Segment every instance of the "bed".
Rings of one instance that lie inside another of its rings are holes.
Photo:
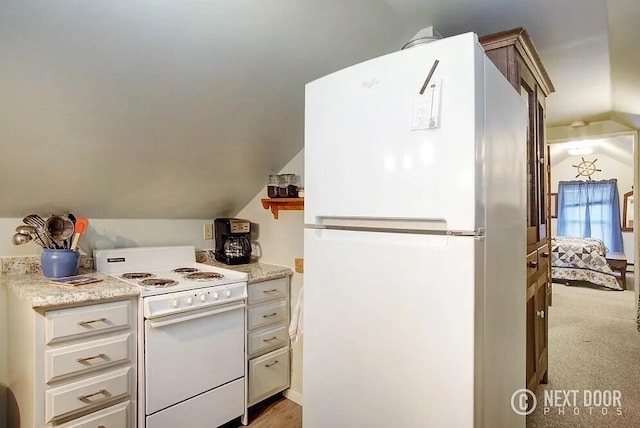
[[[553,282],[584,281],[610,289],[623,290],[616,278],[605,257],[607,249],[603,241],[593,238],[558,237],[552,237],[551,247],[552,255],[552,278]]]

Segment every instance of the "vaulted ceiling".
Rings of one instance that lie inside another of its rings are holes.
[[[550,150],[552,165],[556,165],[567,159],[583,155],[579,152],[580,148],[589,150],[583,154],[591,159],[600,155],[604,155],[624,165],[633,170],[634,166],[634,161],[633,157],[634,149],[634,139],[632,135],[616,135],[580,140],[576,140],[551,144]],[[578,149],[578,153],[573,154],[568,151],[572,149]]]
[[[27,2],[20,0],[3,0],[0,4],[0,186],[0,217],[18,217],[33,211],[45,213],[71,210],[92,218],[210,218],[237,213],[266,183],[267,174],[280,170],[303,146],[304,84],[323,75],[367,59],[397,50],[421,28],[433,25],[445,36],[472,31],[482,35],[521,26],[528,30],[556,88],[546,104],[549,125],[564,125],[576,120],[614,119],[630,127],[640,128],[640,56],[635,52],[640,16],[640,3],[633,0],[305,0],[236,0],[227,2],[184,0],[80,0]]]

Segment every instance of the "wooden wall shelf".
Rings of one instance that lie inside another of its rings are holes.
[[[262,204],[265,209],[270,209],[275,219],[278,219],[278,214],[280,210],[304,210],[304,198],[266,198],[261,200]]]

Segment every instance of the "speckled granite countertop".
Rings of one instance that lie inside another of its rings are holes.
[[[292,269],[280,266],[258,263],[253,263],[242,265],[237,265],[231,266],[215,261],[208,261],[204,264],[207,264],[222,268],[232,270],[243,272],[248,274],[248,284],[285,277],[293,274]]]
[[[139,288],[104,274],[93,271],[93,261],[91,257],[82,256],[79,274],[86,274],[104,279],[100,282],[73,287],[54,285],[50,283],[48,278],[43,277],[39,262],[39,257],[22,257],[0,258],[0,287],[5,287],[21,299],[29,303],[34,308],[44,309],[132,297],[140,294]],[[290,276],[294,273],[290,268],[262,263],[254,263],[231,266],[215,261],[208,250],[198,250],[195,255],[198,262],[227,269],[248,273],[248,282],[253,283]]]
[[[198,250],[196,253],[196,261],[218,267],[246,273],[248,274],[248,284],[290,276],[294,273],[290,268],[286,267],[261,263],[252,263],[241,265],[228,265],[214,260],[210,250]]]
[[[49,279],[38,273],[12,273],[0,275],[0,287],[5,287],[19,298],[27,302],[34,308],[46,309],[55,307],[97,302],[122,298],[134,297],[139,295],[139,288],[103,274],[95,272],[88,272],[92,276],[103,279],[99,282],[72,287],[49,284]]]
[[[44,277],[40,264],[40,257],[34,256],[0,258],[0,287],[4,288],[32,306],[33,308],[44,309],[103,301],[134,297],[139,295],[139,288],[103,274],[93,271],[93,258],[82,255],[80,261],[79,275],[85,274],[103,279],[102,281],[73,287],[51,284],[48,278]]]

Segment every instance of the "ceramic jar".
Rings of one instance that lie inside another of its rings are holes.
[[[44,249],[41,256],[41,264],[44,275],[49,278],[57,278],[77,275],[80,262],[80,255],[77,250],[63,249]]]

